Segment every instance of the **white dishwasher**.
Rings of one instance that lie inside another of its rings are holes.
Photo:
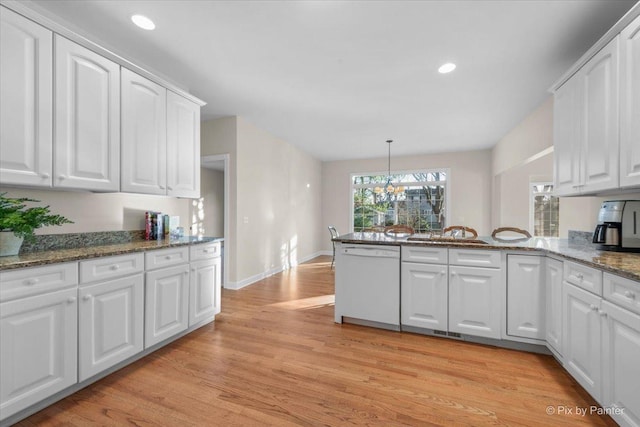
[[[400,246],[349,244],[336,244],[335,297],[335,319],[336,323],[348,322],[374,326],[400,331]]]

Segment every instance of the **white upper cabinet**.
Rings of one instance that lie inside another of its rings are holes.
[[[122,73],[122,141],[121,191],[128,192],[163,195],[167,193],[166,186],[167,178],[166,174],[167,168],[166,108],[167,90],[163,87],[135,73],[123,68]]]
[[[195,198],[200,196],[200,107],[196,104],[177,94],[167,90],[167,195]]]
[[[83,189],[98,191],[119,191],[120,117],[120,69],[119,65],[83,47],[60,36],[55,35],[55,112],[54,165],[54,186],[60,188]]]
[[[7,185],[51,186],[52,162],[52,32],[0,5],[0,94],[0,174],[0,183]]]
[[[554,93],[554,189],[557,195],[591,194],[619,187],[619,168],[618,79],[619,41],[616,37],[600,51]]]
[[[568,195],[578,192],[580,181],[580,153],[581,149],[580,126],[580,116],[582,101],[579,82],[577,79],[571,79],[558,89],[554,95],[553,129],[554,137],[554,191],[556,195]]]
[[[621,32],[620,39],[620,132],[620,187],[640,186],[640,16]]]
[[[580,79],[583,86],[583,111],[581,125],[582,129],[581,133],[583,158],[581,162],[582,187],[581,191],[586,193],[617,188],[619,184],[619,139],[618,108],[619,104],[618,95],[618,64],[619,56],[618,52],[619,40],[615,38],[592,58],[581,70],[582,75]]]

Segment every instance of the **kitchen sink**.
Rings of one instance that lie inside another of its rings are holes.
[[[415,235],[407,238],[407,241],[414,241],[431,243],[448,244],[489,244],[483,240],[477,239],[467,239],[463,238],[457,239],[445,237],[429,237],[415,236]]]

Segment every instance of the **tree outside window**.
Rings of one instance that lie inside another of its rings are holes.
[[[531,183],[531,208],[530,221],[532,224],[531,228],[534,232],[534,236],[545,237],[559,237],[559,213],[560,205],[558,197],[553,196],[553,183],[543,182],[541,183]]]
[[[441,230],[445,227],[446,219],[446,183],[448,171],[443,170],[427,171],[398,174],[391,175],[392,184],[405,186],[405,191],[394,200],[386,200],[384,195],[375,194],[374,187],[385,184],[388,177],[384,175],[354,175],[352,180],[353,228],[354,232],[380,230],[386,226],[396,224],[403,224],[411,226],[417,232],[429,232]]]

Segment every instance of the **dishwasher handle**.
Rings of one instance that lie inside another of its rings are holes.
[[[389,248],[385,249],[377,248],[346,247],[341,249],[341,254],[349,256],[371,257],[384,258],[400,258],[400,251],[396,248]]]

